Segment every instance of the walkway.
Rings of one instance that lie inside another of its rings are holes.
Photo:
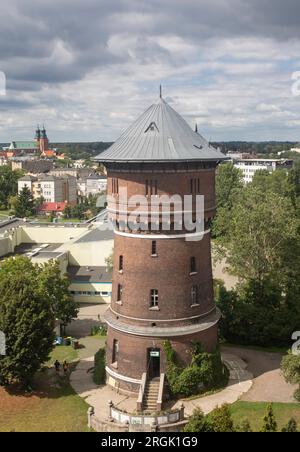
[[[282,357],[282,355],[278,353],[273,353],[242,348],[243,347],[222,347],[223,352],[227,353],[231,353],[238,357],[247,363],[247,369],[254,375],[253,384],[250,390],[240,398],[241,400],[255,402],[271,402],[292,403],[296,402],[292,395],[297,388],[297,386],[287,383],[281,373],[280,368]]]
[[[80,361],[75,371],[71,374],[70,381],[74,389],[81,397],[85,398],[87,403],[95,408],[95,414],[99,420],[107,420],[108,416],[108,405],[110,400],[120,409],[129,412],[134,412],[136,409],[136,398],[118,394],[113,389],[108,386],[98,386],[93,383],[91,370],[93,366],[93,357],[83,359]],[[236,401],[246,392],[251,388],[252,382],[252,376],[246,369],[246,364],[239,358],[230,354],[224,353],[223,358],[230,369],[230,382],[227,388],[217,393],[212,395],[191,400],[180,400],[175,403],[173,407],[179,406],[183,403],[185,407],[185,412],[187,416],[191,415],[195,407],[201,407],[204,413],[208,413],[216,407],[226,403],[232,404]]]

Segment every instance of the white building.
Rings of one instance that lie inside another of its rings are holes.
[[[107,190],[107,178],[103,176],[95,175],[91,175],[93,176],[89,176],[86,180],[86,196],[99,194],[99,193]]]
[[[34,199],[43,198],[46,203],[61,203],[67,202],[71,204],[76,204],[77,200],[77,189],[76,178],[67,176],[63,177],[57,177],[49,175],[43,175],[35,177],[27,175],[23,177],[18,180],[18,192],[20,193],[25,186],[27,186],[33,195]]]
[[[247,183],[252,182],[254,175],[257,171],[265,170],[269,172],[272,172],[280,168],[290,170],[293,166],[293,160],[281,159],[240,159],[233,162],[234,166],[242,171],[243,175],[244,182]]]

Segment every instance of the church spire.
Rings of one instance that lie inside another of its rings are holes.
[[[37,140],[39,140],[41,137],[41,133],[39,125],[37,125],[36,133],[35,138]]]

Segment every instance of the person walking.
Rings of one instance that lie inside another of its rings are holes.
[[[59,374],[60,368],[60,363],[57,359],[54,364],[55,369],[57,374]]]
[[[63,369],[65,377],[67,376],[69,368],[69,365],[67,361],[65,360],[63,364]]]

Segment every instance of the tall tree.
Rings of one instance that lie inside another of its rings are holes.
[[[300,247],[299,232],[299,220],[295,214],[295,210],[289,198],[268,191],[264,192],[255,186],[249,185],[242,192],[232,210],[227,235],[218,239],[216,248],[220,255],[226,258],[232,273],[244,280],[251,279],[258,281],[271,278],[277,280],[280,276],[284,276],[291,271],[299,271],[299,251]]]
[[[213,224],[213,237],[226,236],[230,219],[231,211],[239,194],[243,188],[243,183],[242,172],[231,163],[227,163],[219,166],[217,170],[216,179],[216,195],[217,213],[216,218]]]
[[[65,327],[70,323],[72,319],[76,318],[78,313],[78,306],[73,297],[69,291],[70,281],[67,275],[61,275],[61,271],[58,262],[51,261],[42,267],[39,281],[39,285],[42,292],[46,294],[51,303],[51,310],[56,319],[61,321],[63,326]]]
[[[263,425],[261,431],[262,432],[277,432],[277,423],[274,415],[273,408],[272,404],[269,404],[267,408],[267,410],[266,414],[263,419]]]
[[[8,208],[9,198],[16,195],[18,190],[18,186],[17,182],[19,178],[24,174],[19,170],[13,171],[10,166],[6,165],[0,167],[0,204],[6,209]]]
[[[39,283],[40,271],[28,258],[20,257],[6,259],[0,265],[0,330],[4,332],[6,339],[6,355],[0,357],[0,384],[19,382],[26,386],[31,383],[36,372],[47,359],[53,347],[54,333],[54,318],[51,307],[51,300],[41,288]]]
[[[33,215],[35,211],[35,203],[31,192],[27,186],[24,186],[24,187],[21,191],[15,204],[15,214],[16,216],[21,218],[28,217]]]
[[[219,166],[217,170],[216,181],[216,199],[218,208],[228,207],[232,207],[235,199],[240,190],[243,188],[243,179],[242,172],[231,163],[226,163]]]

